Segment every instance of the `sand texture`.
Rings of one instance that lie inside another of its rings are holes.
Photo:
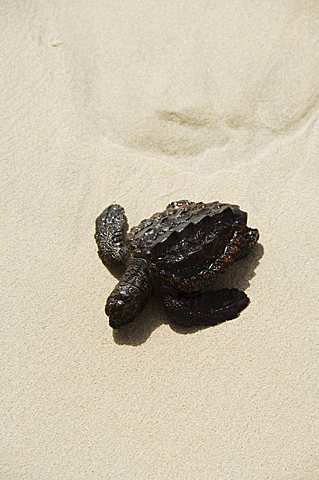
[[[75,0],[65,1],[3,0],[0,5],[1,198],[1,286],[0,309],[1,430],[0,480],[313,480],[319,477],[318,271],[319,119],[319,3],[314,0],[238,0],[218,2],[202,0]],[[131,225],[180,198],[236,203],[249,213],[249,224],[260,229],[260,243],[251,256],[226,275],[225,281],[245,289],[252,302],[239,318],[216,327],[187,333],[169,325],[159,300],[153,298],[135,323],[119,334],[110,330],[104,312],[105,299],[117,281],[99,261],[93,236],[95,217],[112,201],[124,205]]]

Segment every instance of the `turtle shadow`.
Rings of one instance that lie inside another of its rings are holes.
[[[132,323],[117,330],[113,330],[113,337],[115,342],[120,345],[124,344],[134,346],[139,346],[145,342],[156,328],[163,324],[168,324],[169,322],[163,308],[159,297],[152,296],[144,309],[135,319]]]
[[[220,322],[215,325],[206,326],[186,327],[175,324],[166,316],[162,303],[159,297],[152,296],[144,309],[136,318],[132,323],[118,330],[113,330],[113,337],[115,342],[120,345],[125,345],[138,346],[144,343],[150,336],[154,330],[162,324],[169,324],[171,329],[177,333],[182,334],[191,334],[207,328],[211,328],[219,325],[225,322]],[[212,289],[215,290],[222,288],[237,288],[244,291],[249,287],[250,281],[255,275],[255,271],[264,253],[264,247],[259,243],[250,251],[248,256],[230,267],[228,271],[221,275],[212,285]]]
[[[126,267],[123,265],[118,265],[104,264],[107,269],[111,274],[114,277],[118,280],[120,280],[121,276],[124,274]]]

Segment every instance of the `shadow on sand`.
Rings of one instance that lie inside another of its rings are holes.
[[[114,341],[120,345],[124,345],[138,346],[144,343],[158,326],[162,324],[169,324],[174,331],[180,334],[191,334],[206,328],[212,328],[212,326],[188,327],[183,327],[170,322],[164,311],[160,298],[156,297],[152,297],[143,311],[135,320],[135,321],[127,326],[113,332]],[[255,275],[255,270],[264,252],[263,246],[258,243],[250,252],[247,257],[231,266],[228,271],[221,275],[212,286],[213,291],[222,288],[237,288],[240,290],[245,290],[250,286],[250,281]],[[118,272],[112,272],[118,279]]]

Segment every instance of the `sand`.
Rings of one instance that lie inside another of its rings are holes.
[[[317,1],[259,1],[235,0],[226,2],[146,0],[45,2],[4,0],[0,5],[1,39],[1,194],[2,198],[1,259],[1,439],[0,480],[56,480],[125,479],[312,480],[319,477],[318,440],[318,241],[318,160],[319,6]],[[97,257],[93,235],[95,217],[112,201],[124,205],[131,225],[176,199],[183,198],[237,203],[249,213],[249,225],[260,228],[260,245],[241,267],[226,275],[226,280],[245,288],[252,302],[237,320],[187,334],[169,325],[159,300],[152,300],[133,326],[116,335],[109,327],[104,312],[105,299],[116,282]]]

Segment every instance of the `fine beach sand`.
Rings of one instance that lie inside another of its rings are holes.
[[[1,425],[0,480],[165,480],[291,480],[313,480],[319,477],[318,272],[318,177],[319,128],[318,113],[319,81],[319,3],[311,0],[245,1],[94,0],[26,2],[2,1],[0,7],[1,64],[0,93],[2,119],[0,140],[2,213],[1,244]],[[187,332],[169,325],[159,301],[153,298],[135,324],[116,334],[109,327],[104,312],[105,299],[117,281],[99,261],[93,236],[95,217],[112,201],[124,205],[131,225],[180,198],[236,203],[249,213],[249,225],[260,230],[260,243],[250,257],[227,274],[224,282],[245,288],[252,302],[239,318],[216,327]]]

